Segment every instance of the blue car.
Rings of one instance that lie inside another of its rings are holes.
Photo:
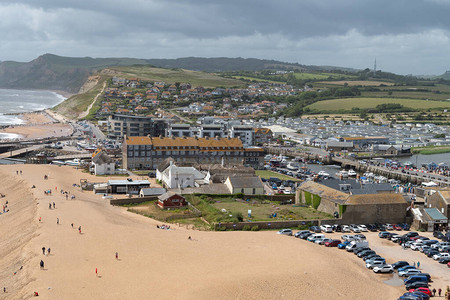
[[[350,241],[345,241],[342,243],[338,244],[338,248],[341,249],[345,249],[345,248],[349,243],[350,245]]]
[[[409,265],[407,266],[405,266],[398,269],[398,273],[399,272],[409,269],[416,269],[416,267]]]

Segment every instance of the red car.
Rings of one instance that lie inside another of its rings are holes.
[[[450,261],[447,265],[450,269]]]
[[[337,247],[341,242],[340,240],[334,239],[334,240],[326,242],[325,241],[325,246],[328,247]]]
[[[396,224],[392,227],[394,227],[394,230],[401,231],[402,229],[402,227],[400,225]]]
[[[421,292],[429,296],[432,296],[432,293],[430,289],[428,288],[423,287],[419,287],[419,288],[409,290],[409,292]]]

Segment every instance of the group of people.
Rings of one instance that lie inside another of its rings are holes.
[[[160,226],[158,225],[155,226],[159,229],[170,230],[170,225],[166,225],[164,224]]]
[[[3,206],[2,212],[0,214],[2,213],[6,213],[9,212],[8,203],[9,205],[8,199]]]

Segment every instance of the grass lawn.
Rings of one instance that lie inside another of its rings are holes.
[[[277,202],[273,202],[266,200],[253,200],[247,201],[225,200],[219,199],[216,203],[212,204],[218,210],[226,209],[228,212],[233,213],[240,212],[244,218],[245,222],[248,218],[248,210],[252,210],[251,216],[251,220],[255,221],[296,220],[319,219],[326,219],[333,218],[331,215],[321,212],[309,207],[296,207],[290,204],[288,205],[281,205]],[[277,218],[269,218],[273,213],[277,213]]]
[[[300,181],[299,179],[275,172],[268,170],[256,170],[255,172],[257,176],[259,176],[262,178],[268,179],[271,177],[272,177],[278,178],[282,180],[287,180]]]
[[[377,105],[391,103],[397,103],[403,105],[404,107],[408,107],[416,109],[450,108],[450,101],[436,101],[416,100],[412,99],[390,98],[365,98],[360,97],[356,98],[348,98],[328,100],[319,101],[306,107],[312,110],[319,111],[329,111],[350,110],[354,107],[361,108],[375,108]]]
[[[114,67],[110,68],[120,73],[115,76],[128,78],[137,77],[142,80],[151,81],[163,81],[170,84],[178,82],[183,83],[189,83],[195,86],[212,87],[243,87],[247,85],[244,82],[236,79],[222,77],[212,73],[193,71],[181,69],[169,69],[157,68],[146,66],[128,66],[126,67]]]
[[[169,217],[176,215],[188,215],[192,214],[194,216],[190,210],[186,208],[181,209],[165,210],[161,209],[156,205],[156,201],[150,201],[135,205],[130,205],[128,209],[129,211],[147,216],[157,220],[164,221]]]
[[[429,155],[431,154],[450,153],[450,146],[429,146],[427,147],[415,147],[411,149],[412,153],[417,154]]]
[[[335,73],[313,73],[301,72],[297,72],[292,74],[298,79],[304,80],[309,79],[321,80],[326,79],[332,78],[333,79],[347,79],[356,78],[356,76],[339,74]]]
[[[239,80],[247,80],[261,82],[278,83],[280,83],[280,81],[267,80],[265,79],[255,77],[241,76],[237,75],[239,76],[230,76],[233,78]]]

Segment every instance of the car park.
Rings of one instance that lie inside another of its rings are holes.
[[[385,265],[381,266],[378,267],[378,266],[373,267],[373,272],[376,273],[389,273],[393,272],[394,269],[393,268],[391,265]]]
[[[278,231],[277,234],[286,235],[292,236],[292,234],[293,234],[291,229],[282,229]]]

